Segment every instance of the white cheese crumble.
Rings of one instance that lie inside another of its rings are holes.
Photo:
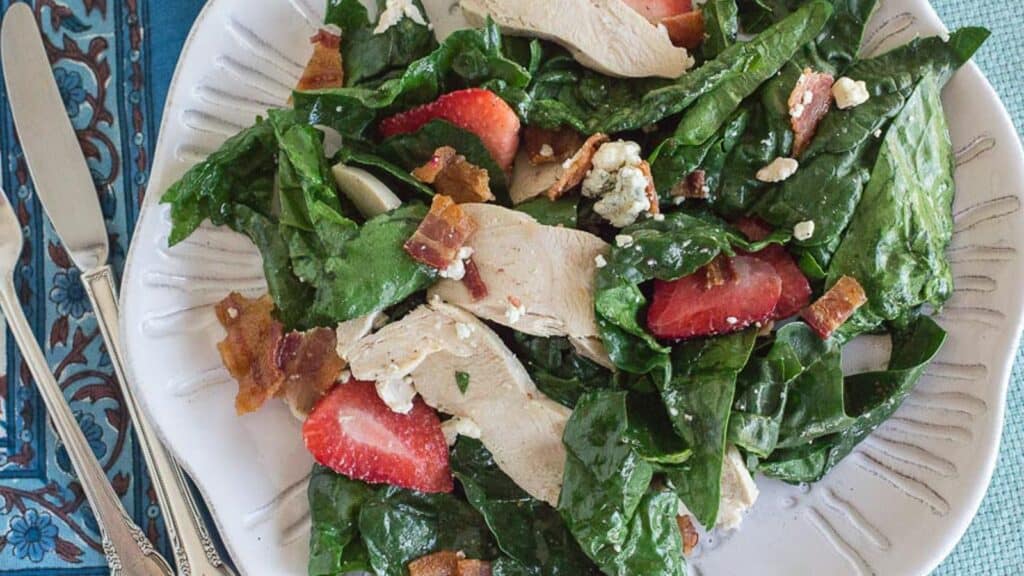
[[[375,386],[378,395],[385,404],[394,412],[403,414],[407,414],[413,409],[413,400],[416,395],[416,393],[411,376],[397,376],[376,381]]]
[[[471,325],[466,323],[459,322],[455,325],[457,337],[461,340],[465,340],[471,337],[474,331],[475,331],[475,327]]]
[[[858,106],[868,101],[870,97],[865,81],[856,81],[847,77],[842,77],[834,83],[832,90],[838,108],[845,110]]]
[[[882,130],[880,129],[876,129],[873,134],[873,135],[876,139],[881,138],[882,134]]]
[[[659,213],[652,215],[652,219],[659,222],[665,220],[665,216],[664,214],[659,212]]]
[[[544,143],[539,150],[539,155],[543,157],[547,157],[548,158],[554,156],[554,151],[551,145]]]
[[[775,159],[772,163],[760,169],[756,174],[757,180],[767,183],[774,183],[781,182],[791,177],[799,169],[799,164],[797,160],[790,158],[780,158]]]
[[[343,384],[348,382],[352,377],[351,371],[346,368],[341,371],[335,381]]]
[[[594,211],[619,228],[634,223],[639,215],[650,210],[651,204],[646,192],[649,182],[646,174],[640,167],[643,163],[640,146],[635,142],[622,140],[603,144],[595,154],[592,160],[592,168],[583,181],[581,191],[582,195],[589,198],[600,198],[594,206]]]
[[[521,303],[518,305],[513,304],[510,300],[506,304],[505,316],[509,324],[512,325],[516,324],[527,312],[525,305]]]
[[[441,428],[446,441],[449,446],[454,445],[459,435],[475,439],[479,439],[481,435],[481,431],[478,425],[472,419],[460,417],[454,417],[441,424]]]
[[[633,237],[625,234],[615,235],[615,241],[616,245],[620,248],[627,248],[633,245],[634,241]]]
[[[466,272],[465,265],[465,261],[472,257],[474,250],[470,247],[464,247],[460,248],[455,259],[446,269],[440,271],[439,276],[443,278],[459,281],[463,279]]]
[[[730,316],[726,318],[726,320],[727,324],[732,325],[734,325],[738,323],[738,319],[736,317]]]
[[[607,261],[603,255],[598,254],[595,258],[595,263],[597,268],[603,268],[607,265]]]
[[[810,220],[797,223],[793,229],[793,234],[794,238],[800,241],[805,241],[813,237],[815,229],[815,222]]]
[[[404,17],[408,17],[414,22],[421,25],[427,25],[426,21],[416,5],[412,0],[386,0],[386,5],[384,10],[379,17],[378,23],[374,31],[375,35],[383,33],[403,19]]]

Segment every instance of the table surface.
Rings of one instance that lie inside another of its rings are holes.
[[[31,0],[44,29],[58,84],[89,160],[111,236],[112,260],[120,270],[144,191],[166,91],[182,42],[204,0]],[[86,435],[133,517],[166,554],[168,548],[155,499],[121,406],[109,362],[75,271],[37,204],[7,109],[6,96],[0,87],[0,142],[2,183],[26,229],[26,247],[16,280],[26,312]],[[0,392],[0,572],[5,574],[82,576],[107,574],[95,525],[63,451],[45,424],[45,413],[12,342],[0,331]],[[1008,402],[1006,424],[995,476],[975,520],[959,545],[934,574],[940,576],[1024,574],[1024,445],[1024,354],[1018,351]],[[1024,124],[1024,79],[1020,73],[1024,47],[1017,34],[1024,26],[1022,0],[932,0],[949,28],[972,24],[990,27],[994,35],[976,59],[1003,99],[1019,131]],[[12,1],[0,0],[4,10]]]

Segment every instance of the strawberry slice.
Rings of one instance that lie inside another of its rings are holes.
[[[443,95],[433,102],[382,120],[380,124],[380,132],[384,137],[413,132],[434,119],[442,119],[474,134],[479,138],[497,163],[507,172],[513,163],[519,144],[520,121],[514,110],[498,96],[488,90],[472,88],[453,92]]]
[[[680,339],[729,333],[745,329],[751,325],[771,319],[782,292],[782,281],[772,265],[752,256],[737,256],[730,259],[722,257],[695,273],[671,282],[656,280],[652,302],[647,312],[647,327],[658,339]]]
[[[351,380],[338,386],[315,406],[303,426],[303,435],[306,446],[316,461],[346,476],[372,483],[385,483],[422,492],[451,492],[454,486],[448,458],[448,451],[437,414],[418,397],[408,415],[394,412],[378,397],[374,383]]]
[[[651,22],[656,24],[667,18],[681,14],[691,12],[693,9],[692,0],[624,0],[624,2]]]
[[[782,292],[773,319],[783,319],[793,316],[809,305],[812,292],[809,282],[792,257],[781,245],[770,245],[762,250],[748,255],[772,264],[782,281]],[[745,217],[735,222],[734,226],[744,234],[750,241],[761,241],[768,237],[772,231],[768,224],[759,219]]]

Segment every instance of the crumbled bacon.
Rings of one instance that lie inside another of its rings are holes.
[[[524,129],[523,136],[524,148],[531,164],[536,165],[558,162],[562,162],[569,158],[579,150],[583,144],[583,140],[579,133],[570,128],[562,128],[558,130],[548,130],[536,127],[529,126]]]
[[[580,184],[592,166],[592,160],[599,147],[610,139],[607,135],[599,133],[591,136],[587,139],[579,150],[562,164],[565,169],[557,181],[550,187],[546,193],[549,199],[556,200],[569,190]]]
[[[455,149],[449,146],[442,146],[435,150],[430,160],[423,165],[413,170],[412,175],[420,181],[429,184],[433,184],[438,176],[452,161],[456,157],[457,153]]]
[[[648,211],[651,214],[659,214],[660,212],[659,199],[656,191],[653,177],[649,163],[644,160],[639,167],[640,170],[644,175],[648,183],[645,189],[645,194],[650,204]]]
[[[674,197],[680,197],[690,199],[706,199],[709,195],[709,190],[706,184],[706,172],[703,170],[696,170],[685,177],[671,189],[670,195]]]
[[[313,45],[313,52],[296,87],[300,91],[344,87],[344,71],[340,45],[341,37],[329,31],[321,29],[310,40]]]
[[[404,249],[413,259],[439,270],[443,270],[450,266],[458,256],[459,249],[463,246],[466,240],[477,228],[476,223],[448,196],[438,194],[434,196],[430,210],[413,235],[404,243]]]
[[[268,399],[278,394],[284,382],[284,374],[277,362],[277,348],[283,336],[283,326],[272,317],[273,302],[268,295],[253,300],[233,291],[229,296],[217,304],[215,309],[218,319],[227,331],[227,337],[217,345],[224,365],[238,382],[239,388],[235,401],[236,411],[239,415],[255,411]]]
[[[708,291],[715,287],[723,285],[728,281],[735,281],[735,272],[732,266],[732,260],[724,256],[719,256],[704,267],[705,281],[705,286]]]
[[[489,562],[472,559],[466,559],[462,552],[440,551],[415,560],[408,565],[409,576],[491,576],[491,566]]]
[[[692,518],[688,515],[677,516],[677,523],[682,537],[683,545],[683,551],[685,555],[689,555],[699,542],[699,535],[693,523]]]
[[[828,113],[834,100],[832,89],[834,82],[834,77],[826,73],[818,73],[807,67],[803,72],[797,82],[789,98],[788,103],[792,130],[794,134],[794,140],[792,156],[797,159],[810,143],[816,132],[818,124]]]
[[[801,313],[802,317],[822,339],[826,339],[838,328],[843,324],[862,306],[867,302],[867,297],[862,287],[855,278],[848,276],[843,276],[819,299]]]
[[[286,401],[296,414],[307,415],[317,401],[330,391],[345,366],[345,361],[338,356],[336,349],[336,332],[329,328],[317,328],[304,332],[294,331],[286,335],[278,347],[276,360],[279,368],[285,375],[283,393]]]
[[[702,12],[698,9],[690,12],[679,14],[662,19],[661,23],[667,29],[669,37],[673,44],[691,51],[696,50],[703,43],[705,34],[705,24]]]
[[[345,364],[335,351],[335,332],[327,328],[285,334],[282,325],[272,317],[274,305],[269,295],[253,300],[236,293],[232,293],[216,305],[217,318],[227,331],[227,337],[218,344],[223,363],[231,375],[238,381],[239,389],[236,398],[236,410],[239,415],[258,410],[268,399],[283,396],[299,414],[307,412],[317,400],[329,391]]]
[[[468,162],[464,156],[457,154],[454,148],[445,145],[435,150],[430,161],[412,171],[413,176],[419,180],[433,185],[437,193],[451,197],[456,203],[485,202],[495,199],[489,185],[489,175],[487,171]]]
[[[474,301],[479,301],[488,296],[488,288],[484,282],[480,273],[479,269],[472,258],[464,261],[465,271],[462,281],[470,293]]]

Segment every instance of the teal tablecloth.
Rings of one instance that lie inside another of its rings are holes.
[[[144,190],[168,84],[184,38],[204,0],[31,0],[48,38],[48,49],[65,104],[86,150],[111,235],[112,261],[120,268]],[[107,356],[97,339],[96,325],[70,263],[36,203],[0,85],[0,177],[25,227],[26,247],[17,280],[22,303],[92,447],[135,520],[166,554],[167,547],[154,497],[128,427]],[[18,355],[0,329],[0,573],[24,576],[90,576],[107,574],[94,521],[70,472],[66,454],[45,424],[45,414]],[[941,576],[1006,576],[1024,574],[1024,403],[1024,356],[1019,351],[1012,381],[1000,458],[992,485],[973,524],[954,552],[934,573]],[[949,27],[973,24],[989,26],[995,34],[976,59],[1006,103],[1018,127],[1024,126],[1024,45],[1019,34],[1024,25],[1024,0],[932,0]],[[0,0],[0,9],[6,9],[12,0]],[[256,2],[284,2],[289,0],[252,0]]]

